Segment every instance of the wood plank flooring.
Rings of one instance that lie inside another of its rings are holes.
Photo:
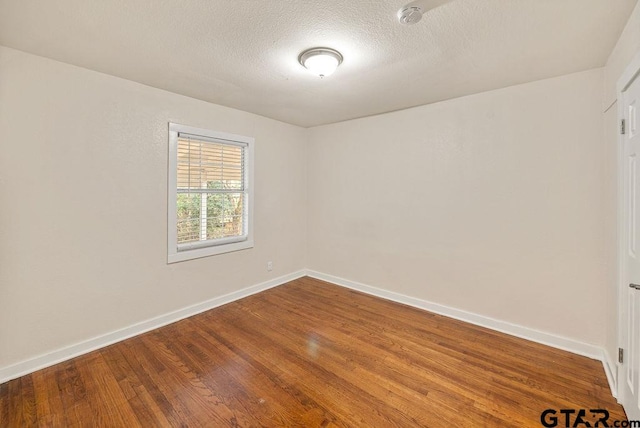
[[[611,395],[601,362],[349,290],[314,279],[303,278],[0,385],[0,427],[47,426],[81,427],[94,426],[124,427],[181,426],[403,427],[414,426],[443,427],[461,426],[516,427],[540,427],[540,413],[546,409],[608,409],[611,420],[625,420],[624,412]]]

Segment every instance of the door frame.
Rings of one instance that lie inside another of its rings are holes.
[[[636,78],[640,78],[640,50],[629,63],[616,84],[617,124],[618,133],[617,138],[617,258],[617,285],[616,290],[617,314],[617,340],[618,348],[626,349],[623,334],[623,326],[626,321],[622,316],[621,305],[626,304],[623,300],[628,285],[626,281],[626,263],[624,239],[625,235],[624,206],[625,199],[624,154],[624,145],[625,135],[620,133],[620,123],[625,116],[623,94]],[[623,382],[621,364],[617,361],[617,355],[615,361],[616,373],[612,373],[615,383],[613,393],[620,403],[620,388]]]

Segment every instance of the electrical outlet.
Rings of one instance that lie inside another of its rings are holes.
[[[272,271],[273,269],[273,263],[272,261],[268,261],[267,264],[267,271]]]

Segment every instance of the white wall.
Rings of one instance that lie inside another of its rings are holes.
[[[606,108],[616,101],[616,84],[622,73],[633,58],[640,50],[640,2],[638,2],[627,23],[616,45],[607,61],[604,71],[604,108]]]
[[[305,222],[305,130],[255,115],[202,102],[99,73],[0,47],[0,213],[0,368],[114,330],[304,268]],[[255,200],[255,249],[169,265],[166,261],[167,219],[167,125],[168,121],[256,137]],[[266,272],[266,260],[274,261],[274,272]]]
[[[319,127],[311,129],[308,156],[309,182],[308,237],[309,269],[576,340],[601,346],[605,339],[605,317],[602,310],[604,276],[602,182],[602,69],[598,69],[378,116]]]

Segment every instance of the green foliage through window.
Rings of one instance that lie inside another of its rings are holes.
[[[211,189],[211,192],[195,193],[177,193],[177,223],[178,243],[198,242],[206,231],[206,240],[243,235],[243,214],[244,194],[240,192],[221,192],[217,190],[238,189],[237,183],[222,183],[218,181],[207,182],[207,189]],[[202,216],[203,209],[206,209],[206,218]]]

